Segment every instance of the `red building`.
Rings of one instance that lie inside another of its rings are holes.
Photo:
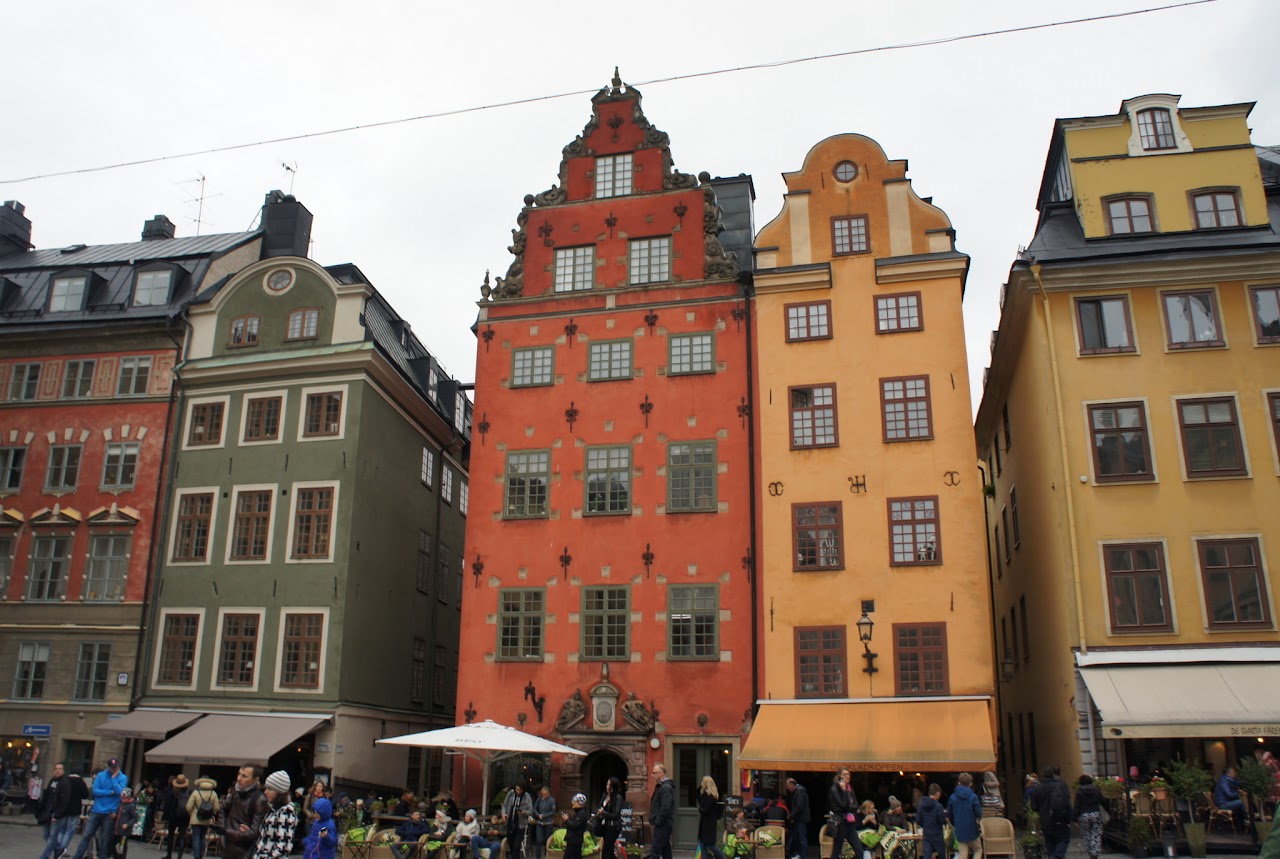
[[[580,789],[595,800],[609,776],[622,776],[638,813],[647,810],[651,764],[663,761],[678,785],[677,841],[691,844],[696,834],[696,781],[710,772],[724,793],[737,793],[736,755],[749,723],[754,694],[749,339],[743,282],[752,236],[750,178],[696,178],[674,170],[667,135],[648,124],[638,94],[616,78],[592,99],[593,119],[563,153],[557,186],[525,200],[511,250],[516,259],[480,302],[470,509],[458,701],[467,721],[488,718],[575,745],[590,754],[558,763],[551,774],[513,767],[495,773],[494,790],[521,778],[547,780],[561,802]],[[479,771],[473,766],[457,784],[472,802],[479,797]]]

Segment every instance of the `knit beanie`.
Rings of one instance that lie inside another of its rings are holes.
[[[330,800],[321,798],[314,801],[312,805],[312,811],[322,820],[329,819],[332,815],[332,806]]]
[[[286,794],[289,792],[291,783],[289,776],[285,771],[276,771],[268,776],[265,783],[265,788],[281,793]]]

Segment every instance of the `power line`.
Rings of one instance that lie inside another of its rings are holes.
[[[913,49],[1014,34],[1137,16],[1219,2],[1219,0],[1185,0],[1180,2],[1135,10],[930,39],[864,48],[826,54],[674,75],[635,82],[637,87],[758,70],[771,69],[800,64],[877,53]],[[17,178],[0,178],[0,185],[112,170],[192,157],[234,151],[268,145],[292,142],[372,129],[592,94],[598,91],[598,87],[588,88],[460,108],[363,124],[191,151],[177,154],[157,156],[110,164],[52,172]]]

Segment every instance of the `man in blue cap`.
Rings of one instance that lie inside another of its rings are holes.
[[[98,857],[109,856],[115,817],[118,811],[122,792],[128,784],[127,776],[120,771],[118,758],[112,757],[107,762],[107,766],[94,777],[91,791],[94,801],[84,831],[84,835],[75,855],[75,859],[83,859],[93,838],[98,837]]]

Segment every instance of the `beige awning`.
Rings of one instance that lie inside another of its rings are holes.
[[[1273,663],[1243,663],[1128,665],[1081,668],[1081,673],[1101,717],[1106,738],[1274,736],[1280,733],[1280,667]]]
[[[848,702],[762,702],[737,766],[743,769],[778,770],[833,770],[841,765],[855,771],[993,771],[995,766],[990,699],[982,698],[917,700],[900,699]]]
[[[207,716],[145,754],[148,763],[190,763],[225,766],[254,765],[265,766],[269,758],[284,747],[327,721],[326,716],[226,715],[216,714]]]
[[[197,711],[150,710],[140,709],[109,720],[97,726],[94,731],[101,736],[163,740],[172,732],[187,725],[200,718],[205,713]]]

